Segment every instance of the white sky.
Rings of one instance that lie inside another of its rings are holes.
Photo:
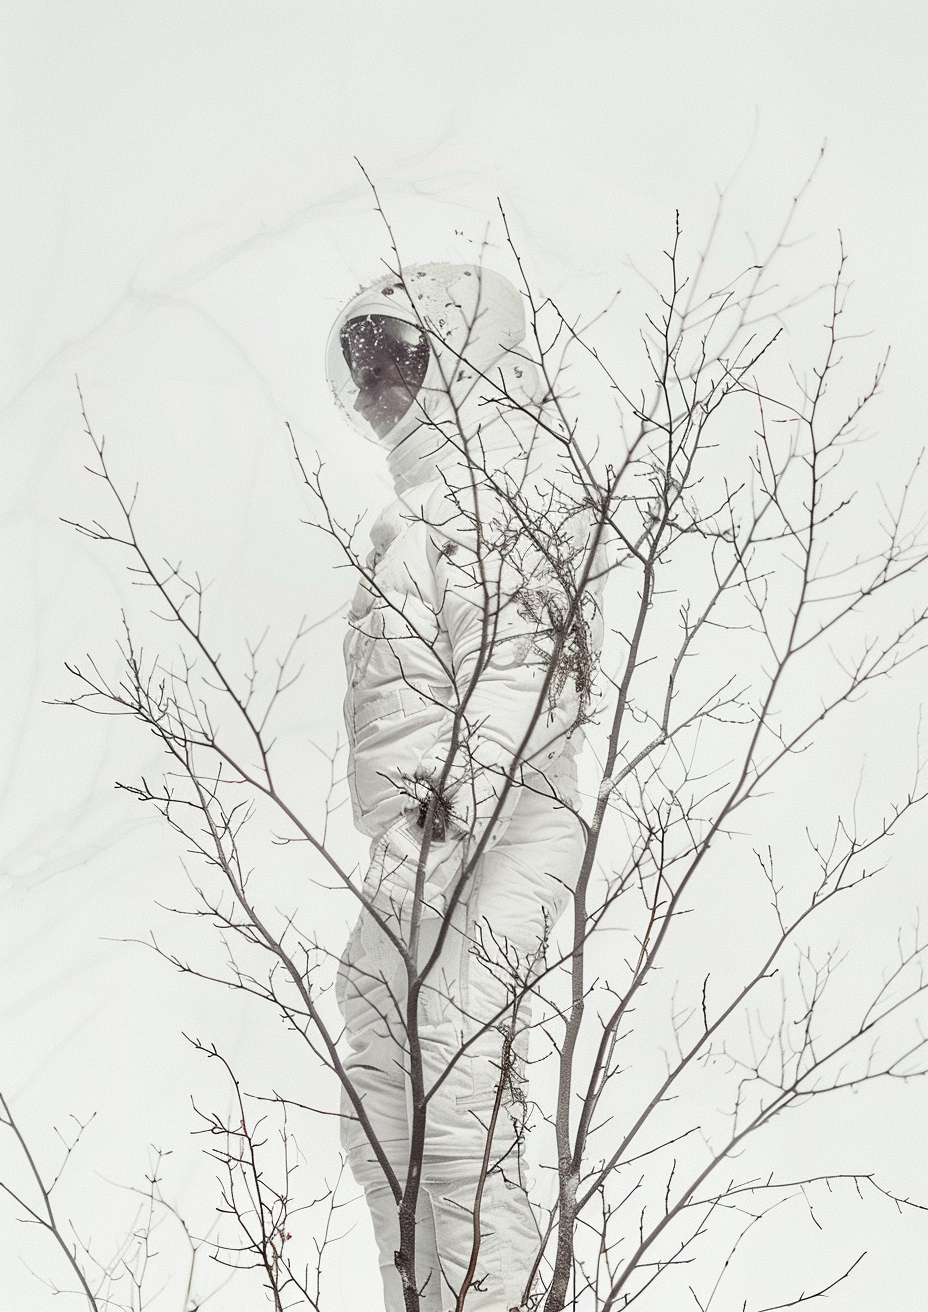
[[[915,2],[654,3],[468,0],[314,3],[10,0],[2,7],[3,368],[4,468],[4,783],[0,1082],[50,1161],[52,1124],[99,1113],[70,1178],[80,1226],[106,1244],[129,1203],[100,1178],[140,1182],[150,1142],[178,1149],[169,1191],[196,1212],[209,1204],[210,1173],[189,1143],[191,1089],[220,1101],[222,1086],[180,1035],[215,1039],[250,1072],[279,1057],[277,1037],[260,1033],[260,1013],[178,976],[123,938],[144,937],[153,924],[177,946],[197,939],[153,906],[185,896],[176,848],[112,783],[158,764],[151,745],[118,722],[93,722],[42,702],[69,693],[63,661],[111,651],[128,591],[114,552],[91,547],[58,520],[98,515],[103,505],[88,474],[73,375],[79,375],[92,422],[106,433],[118,475],[141,486],[140,519],[159,547],[216,579],[217,626],[228,640],[339,607],[352,589],[331,555],[298,524],[308,509],[289,463],[283,424],[324,455],[339,505],[378,506],[388,493],[378,454],[343,427],[327,398],[321,352],[335,310],[388,254],[356,156],[377,182],[408,260],[466,256],[503,200],[534,278],[576,309],[624,284],[627,256],[647,266],[667,242],[676,208],[688,232],[704,232],[718,186],[733,178],[730,231],[768,238],[826,138],[827,152],[798,226],[810,239],[792,267],[813,280],[830,274],[839,227],[851,256],[854,324],[873,331],[874,356],[892,346],[872,476],[902,471],[924,442],[923,370],[926,345],[925,6]],[[925,1229],[889,1210],[850,1212],[844,1220],[850,1250],[864,1214],[869,1258],[855,1287],[834,1293],[831,1308],[917,1307],[927,1281]],[[835,1119],[863,1151],[850,1166],[881,1171],[902,1194],[924,1185],[928,1093],[891,1089],[857,1121],[844,1110]],[[313,699],[294,712],[293,741],[332,742],[341,694],[339,618],[313,639]],[[41,1252],[0,1205],[4,1308],[30,1312],[63,1306],[24,1270]],[[908,917],[923,882],[924,818],[901,850],[906,867],[885,906],[886,929]],[[361,1262],[340,1265],[328,1312],[373,1295]],[[889,726],[912,720],[922,674],[899,688]],[[207,1305],[228,1312],[256,1306],[230,1289]],[[873,721],[840,750],[863,752]]]

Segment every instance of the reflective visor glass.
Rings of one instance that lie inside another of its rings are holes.
[[[368,436],[383,437],[398,423],[411,407],[427,373],[430,355],[427,337],[417,326],[388,315],[366,314],[349,319],[332,338],[327,360],[329,380],[337,399],[357,428]]]

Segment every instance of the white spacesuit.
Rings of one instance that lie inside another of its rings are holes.
[[[527,1192],[521,1149],[526,1108],[524,1070],[532,984],[542,969],[549,932],[568,902],[582,856],[584,831],[575,813],[575,757],[601,633],[595,587],[583,588],[592,524],[535,367],[516,349],[526,333],[521,297],[504,277],[480,268],[434,263],[383,278],[352,301],[338,318],[329,341],[327,367],[335,396],[354,424],[384,444],[397,495],[371,527],[372,549],[354,599],[346,643],[349,780],[356,826],[372,839],[371,863],[362,888],[369,902],[352,933],[339,970],[338,993],[350,1050],[344,1062],[384,1153],[404,1186],[409,1162],[411,1112],[406,968],[397,944],[407,947],[419,972],[432,959],[416,1007],[427,1110],[416,1228],[416,1274],[424,1312],[452,1309],[465,1281],[467,1309],[503,1312],[522,1304],[540,1239]],[[393,1261],[398,1242],[396,1201],[364,1130],[346,1099],[342,1133],[352,1172],[365,1191],[377,1235],[388,1312],[401,1312],[403,1289]]]

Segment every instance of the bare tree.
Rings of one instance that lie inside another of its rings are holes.
[[[4,1096],[0,1093],[0,1124],[10,1131],[26,1171],[23,1186],[0,1181],[0,1188],[15,1204],[23,1223],[36,1226],[46,1233],[59,1254],[58,1265],[70,1272],[73,1287],[61,1283],[53,1261],[43,1280],[54,1295],[73,1294],[82,1298],[93,1312],[102,1312],[106,1309],[140,1312],[150,1307],[161,1290],[163,1278],[158,1271],[158,1233],[166,1221],[173,1221],[184,1235],[189,1261],[183,1275],[178,1312],[196,1312],[210,1301],[221,1285],[201,1294],[198,1261],[204,1245],[193,1236],[183,1218],[161,1189],[165,1153],[153,1148],[145,1189],[134,1191],[141,1196],[126,1232],[104,1258],[80,1232],[79,1223],[72,1217],[64,1217],[53,1196],[72,1155],[90,1124],[76,1119],[68,1135],[56,1130],[62,1157],[53,1173],[42,1172],[35,1152]]]
[[[514,370],[475,367],[470,350],[483,311],[479,289],[462,344],[449,346],[442,322],[423,314],[416,325],[453,365],[442,378],[452,421],[423,419],[459,471],[416,516],[434,551],[438,592],[402,605],[328,489],[326,472],[292,443],[319,530],[332,538],[360,585],[352,621],[367,652],[382,644],[403,676],[402,715],[440,704],[448,731],[430,768],[389,777],[414,847],[382,846],[363,879],[277,761],[275,731],[289,699],[307,695],[299,649],[312,624],[304,619],[270,663],[262,640],[249,646],[244,676],[213,642],[204,586],[196,572],[162,558],[137,532],[136,495],[121,490],[81,401],[88,436],[116,518],[74,527],[122,553],[176,642],[146,649],[136,616],[124,616],[118,668],[93,657],[69,667],[80,688],[69,704],[135,720],[155,735],[169,759],[163,779],[122,785],[159,812],[201,862],[189,907],[225,946],[217,968],[151,943],[173,966],[254,996],[274,1010],[342,1094],[342,1113],[395,1207],[404,1305],[414,1312],[445,1283],[461,1312],[483,1288],[488,1190],[524,1191],[527,1142],[550,1144],[551,1203],[534,1202],[538,1237],[519,1300],[527,1308],[656,1306],[675,1289],[682,1307],[749,1307],[731,1281],[732,1257],[774,1209],[844,1187],[903,1208],[922,1206],[854,1170],[782,1177],[765,1161],[762,1131],[777,1117],[878,1080],[910,1079],[926,1073],[919,1007],[926,989],[924,932],[900,931],[896,958],[853,1014],[831,1002],[853,965],[826,943],[834,913],[884,873],[884,844],[926,795],[917,741],[909,787],[868,820],[852,800],[823,827],[783,786],[824,726],[923,650],[928,607],[910,607],[910,584],[928,557],[917,497],[918,468],[847,533],[857,506],[843,470],[884,374],[883,360],[858,394],[841,379],[847,285],[843,247],[832,280],[809,304],[826,307],[816,355],[793,360],[784,326],[803,300],[778,293],[774,267],[788,245],[796,204],[768,252],[740,275],[717,274],[719,231],[690,259],[678,223],[638,341],[641,368],[607,341],[600,316],[581,323],[535,292],[502,218],[530,329],[513,356],[543,381],[533,394]],[[304,1118],[318,1134],[335,1107],[308,1107],[295,1091],[248,1095],[215,1047],[200,1046],[226,1066],[236,1094],[236,1123],[204,1113],[223,1173],[221,1210],[237,1221],[239,1239],[222,1239],[224,1261],[260,1266],[273,1307],[322,1306],[321,1262],[334,1230],[335,1191],[297,1162],[289,1118]],[[570,814],[583,839],[562,903],[525,942],[494,918],[465,915],[487,854],[527,796]],[[423,1169],[435,1108],[479,1053],[496,1071],[487,1115],[462,1111],[478,1141],[469,1185],[446,1199],[470,1220],[470,1253],[440,1271],[421,1259]],[[343,1037],[336,994],[364,997],[402,1058],[409,1105],[408,1150],[399,1156],[382,1135]],[[458,381],[467,369],[484,405],[557,448],[557,475],[517,478],[495,461],[459,406]],[[346,953],[281,896],[258,834],[302,853],[307,878],[363,913]],[[515,665],[531,668],[535,691],[511,751],[488,753],[486,687]],[[281,1166],[272,1185],[262,1160],[267,1134],[246,1110],[261,1095],[280,1117]],[[442,975],[452,943],[484,981],[480,1014]],[[811,1286],[800,1271],[776,1308],[810,1304],[850,1277],[859,1258]],[[449,661],[440,636],[452,599],[469,606],[467,659]],[[384,217],[396,296],[416,309],[412,274]],[[291,1219],[317,1201],[329,1208],[296,1257]],[[439,1054],[422,1039],[423,1017],[440,1013],[454,1039]],[[587,743],[579,791],[565,787],[557,765]],[[416,675],[422,660],[440,671],[440,691]],[[339,801],[338,759],[324,813]],[[780,838],[806,830],[806,849]],[[704,933],[722,916],[723,936]]]

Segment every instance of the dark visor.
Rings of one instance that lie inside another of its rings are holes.
[[[426,375],[429,358],[429,348],[426,334],[415,325],[387,315],[370,314],[356,317],[346,322],[341,331],[340,338],[343,355],[351,373],[363,374],[367,369],[386,358],[393,362],[405,383],[414,393],[421,385]]]

